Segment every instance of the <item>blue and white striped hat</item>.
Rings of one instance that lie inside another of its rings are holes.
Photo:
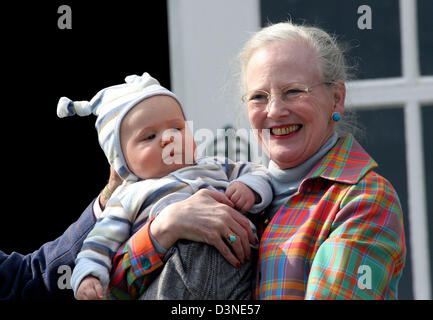
[[[127,166],[120,144],[120,125],[123,118],[129,110],[144,99],[157,95],[167,95],[173,97],[181,105],[179,99],[169,90],[161,86],[157,80],[151,77],[147,72],[141,76],[133,75],[125,77],[125,83],[109,87],[101,90],[89,101],[72,101],[65,97],[60,98],[57,107],[57,113],[58,117],[62,118],[75,115],[84,116],[92,114],[96,115],[97,119],[95,125],[98,135],[99,142],[110,164],[123,180],[136,181],[140,180]]]

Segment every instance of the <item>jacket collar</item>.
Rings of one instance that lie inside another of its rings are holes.
[[[372,159],[350,133],[344,137],[340,137],[334,147],[317,163],[303,181],[320,177],[326,179],[342,183],[355,184],[369,171],[378,166],[374,159]]]

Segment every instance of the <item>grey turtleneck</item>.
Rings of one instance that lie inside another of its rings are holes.
[[[303,163],[295,167],[287,169],[281,169],[271,160],[269,164],[269,173],[271,177],[271,183],[273,188],[274,196],[272,203],[267,210],[271,219],[278,210],[297,190],[304,177],[308,174],[321,158],[334,146],[338,139],[337,133],[334,133],[314,155]]]

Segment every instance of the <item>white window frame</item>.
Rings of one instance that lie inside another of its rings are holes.
[[[398,105],[402,105],[404,110],[407,175],[408,209],[408,215],[410,231],[410,257],[412,265],[412,272],[413,290],[415,299],[431,299],[430,265],[429,260],[428,221],[426,203],[426,196],[423,143],[421,112],[421,104],[433,103],[433,76],[420,76],[418,48],[417,15],[417,5],[416,0],[399,0],[400,35],[402,54],[402,77],[397,78],[354,81],[348,84],[348,99],[350,106],[356,109],[375,109]]]

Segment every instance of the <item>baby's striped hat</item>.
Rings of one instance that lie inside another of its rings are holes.
[[[133,75],[125,77],[125,83],[109,87],[101,90],[89,101],[72,101],[65,97],[60,98],[57,107],[57,113],[58,117],[62,118],[75,115],[84,116],[92,114],[96,115],[97,119],[95,125],[98,135],[99,142],[110,164],[123,180],[137,181],[140,180],[127,166],[120,144],[120,125],[123,118],[129,110],[144,99],[157,95],[165,95],[173,97],[181,105],[179,99],[169,90],[161,86],[157,80],[151,77],[147,72],[141,76]]]

